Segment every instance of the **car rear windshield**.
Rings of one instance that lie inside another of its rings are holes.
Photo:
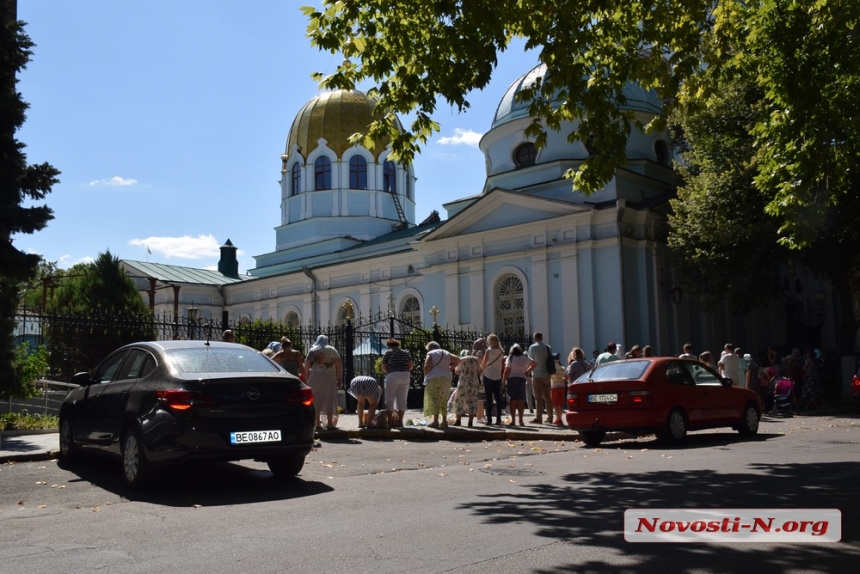
[[[574,382],[598,381],[621,380],[639,379],[650,365],[650,361],[631,361],[621,360],[605,364],[598,367],[592,371],[584,373]]]
[[[239,372],[271,373],[280,371],[278,366],[262,355],[251,349],[235,348],[215,348],[202,346],[198,348],[189,348],[175,349],[167,351],[167,355],[177,370],[186,373],[216,373]]]

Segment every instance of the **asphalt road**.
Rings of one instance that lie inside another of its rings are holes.
[[[51,461],[0,466],[0,573],[83,572],[296,573],[585,572],[800,572],[855,573],[860,557],[860,417],[825,416],[763,421],[760,436],[749,442],[730,430],[694,433],[679,447],[667,447],[648,437],[609,442],[594,450],[576,442],[527,441],[467,443],[345,440],[325,443],[309,457],[300,479],[286,484],[274,481],[263,464],[251,462],[182,468],[165,473],[152,491],[134,493],[123,487],[117,462],[98,460],[66,467]],[[841,508],[842,542],[823,544],[636,544],[625,542],[622,531],[624,509],[641,508]]]

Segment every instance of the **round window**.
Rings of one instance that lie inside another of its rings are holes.
[[[515,150],[514,157],[516,165],[519,166],[531,165],[535,163],[537,154],[537,150],[534,144],[529,141],[518,146]]]

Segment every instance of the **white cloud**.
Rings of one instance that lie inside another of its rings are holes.
[[[451,137],[441,137],[436,141],[441,145],[466,145],[474,147],[478,147],[479,142],[483,134],[470,130],[465,130],[461,128],[455,128],[454,133],[455,135]]]
[[[56,261],[57,265],[60,269],[68,269],[77,264],[82,263],[87,264],[91,263],[95,261],[95,257],[91,256],[86,256],[75,258],[68,254],[64,254]]]
[[[174,258],[197,260],[215,257],[220,257],[220,245],[213,235],[199,235],[195,237],[188,236],[176,237],[149,237],[141,239],[132,239],[128,244],[142,247],[144,250],[148,250],[153,254],[157,254],[167,259]],[[237,250],[237,254],[242,254],[242,250]]]
[[[104,179],[100,180],[95,180],[88,183],[88,186],[94,187],[95,186],[109,186],[113,187],[130,186],[136,185],[138,181],[134,179],[128,179],[117,176],[115,176],[107,180]]]

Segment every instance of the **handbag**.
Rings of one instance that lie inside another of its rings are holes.
[[[389,419],[388,412],[383,410],[378,412],[376,416],[376,427],[382,429],[389,429]]]

